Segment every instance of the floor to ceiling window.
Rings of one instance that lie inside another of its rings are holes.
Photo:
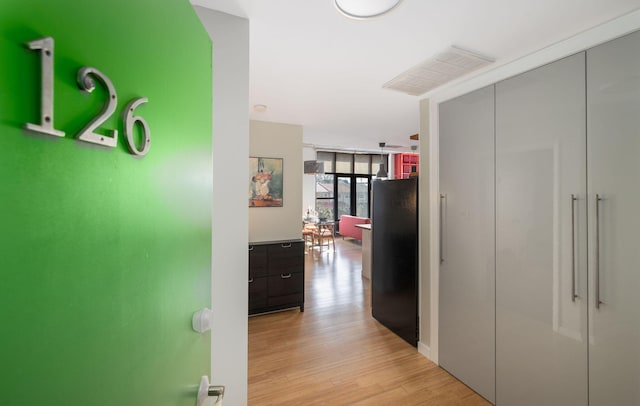
[[[325,174],[316,175],[316,209],[319,217],[328,219],[337,220],[344,214],[370,218],[371,184],[372,179],[379,169],[381,162],[387,165],[389,155],[371,154],[359,154],[319,151],[317,155],[317,160],[324,163]]]
[[[334,183],[334,174],[316,174],[316,210],[320,218],[335,219],[335,206]]]

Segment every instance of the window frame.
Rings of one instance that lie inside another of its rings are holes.
[[[348,177],[350,180],[350,212],[352,216],[357,216],[357,178],[363,178],[367,179],[368,200],[367,209],[367,217],[371,218],[371,200],[372,182],[375,176],[372,172],[374,164],[374,159],[379,159],[382,155],[386,161],[385,165],[388,167],[389,158],[389,154],[364,154],[349,153],[341,151],[325,151],[319,150],[316,154],[317,159],[323,162],[330,161],[325,158],[332,158],[331,165],[327,165],[334,171],[327,171],[324,175],[333,175],[333,197],[318,197],[317,193],[318,175],[316,175],[315,187],[314,191],[315,197],[315,209],[318,213],[318,201],[333,200],[333,220],[338,220],[338,179]],[[351,173],[337,172],[337,164],[336,160],[337,154],[346,155],[351,155]],[[356,173],[356,156],[362,156],[368,155],[368,173]],[[331,154],[331,157],[326,156]]]

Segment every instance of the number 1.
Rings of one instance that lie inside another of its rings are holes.
[[[53,90],[54,82],[54,67],[54,40],[50,36],[32,41],[27,44],[30,50],[39,50],[41,58],[41,120],[40,124],[27,123],[25,129],[44,134],[59,137],[65,137],[65,132],[54,129],[54,94]]]

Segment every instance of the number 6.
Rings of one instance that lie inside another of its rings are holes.
[[[146,121],[142,117],[133,115],[134,110],[140,105],[148,102],[148,98],[135,98],[126,107],[124,111],[124,131],[126,138],[129,151],[134,155],[143,156],[147,154],[150,146],[150,138],[151,136],[149,127]],[[142,132],[144,137],[142,141],[142,145],[140,150],[136,145],[133,138],[133,128],[137,121],[142,127]]]

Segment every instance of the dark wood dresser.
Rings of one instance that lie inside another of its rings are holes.
[[[292,240],[249,243],[249,315],[298,307],[304,312],[304,240]]]

